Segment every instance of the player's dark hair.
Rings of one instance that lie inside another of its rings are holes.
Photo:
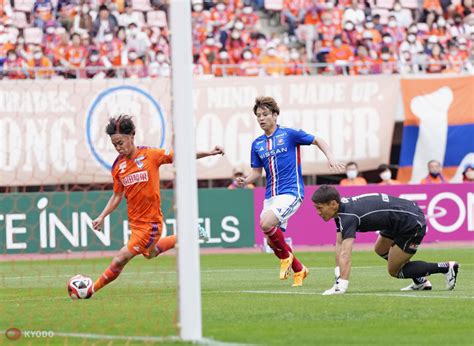
[[[262,97],[257,97],[255,100],[255,104],[253,108],[253,111],[256,116],[257,109],[260,108],[266,108],[272,112],[273,113],[279,114],[280,110],[274,98],[267,96],[260,96]]]
[[[349,161],[346,165],[346,167],[353,165],[357,168],[358,168],[358,164],[356,162],[352,161],[350,163]]]
[[[432,163],[438,163],[440,166],[441,164],[438,160],[434,159],[431,160],[429,160],[427,164],[428,166]]]
[[[106,132],[109,136],[117,134],[135,135],[135,126],[130,116],[123,114],[114,118],[110,118],[108,123],[106,127]]]
[[[321,185],[313,194],[311,199],[315,203],[321,203],[325,204],[329,203],[334,200],[335,201],[340,205],[341,199],[340,195],[336,188],[332,186],[328,185]]]

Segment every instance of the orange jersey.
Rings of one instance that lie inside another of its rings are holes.
[[[118,193],[124,192],[128,207],[128,216],[129,222],[132,226],[145,223],[163,223],[163,216],[161,211],[159,167],[163,164],[173,163],[173,152],[168,152],[163,149],[144,147],[137,147],[137,150],[133,158],[129,159],[120,155],[117,158],[112,167],[112,173],[114,184],[114,192]]]

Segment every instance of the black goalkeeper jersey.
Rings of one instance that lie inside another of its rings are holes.
[[[381,193],[370,193],[341,199],[339,210],[335,220],[338,232],[341,232],[343,239],[356,237],[356,232],[383,231],[393,237],[404,234],[407,235],[415,232],[426,225],[426,221],[423,213],[419,207],[415,202]]]

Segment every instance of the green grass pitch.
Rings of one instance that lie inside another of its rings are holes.
[[[472,248],[456,249],[420,249],[414,259],[430,261],[458,260],[461,264],[456,290],[446,291],[443,274],[430,276],[434,291],[414,292],[399,292],[400,288],[409,284],[410,280],[398,280],[388,276],[385,262],[370,251],[354,252],[349,292],[342,296],[321,296],[321,292],[333,285],[334,254],[328,252],[298,253],[299,257],[311,270],[302,288],[291,288],[292,280],[282,281],[278,280],[278,262],[273,255],[260,253],[242,254],[214,254],[201,256],[202,282],[203,331],[205,337],[216,342],[269,345],[328,345],[332,344],[355,345],[398,345],[403,344],[472,345],[474,338],[474,255]],[[96,278],[109,263],[110,258],[84,260],[7,262],[0,263],[0,331],[14,327],[28,331],[54,331],[57,335],[52,338],[22,338],[16,341],[9,341],[4,334],[0,335],[0,344],[13,345],[49,345],[64,344],[96,345],[153,344],[156,340],[129,339],[119,338],[126,336],[157,336],[166,337],[162,344],[176,343],[167,337],[177,335],[176,277],[174,256],[164,256],[150,261],[140,258],[134,259],[117,280],[89,300],[73,301],[66,295],[66,283],[69,277],[79,273]],[[116,336],[120,339],[84,339],[73,337],[73,333]]]

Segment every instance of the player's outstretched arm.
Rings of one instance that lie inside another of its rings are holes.
[[[216,145],[213,149],[209,151],[197,152],[196,157],[198,159],[199,159],[210,156],[219,155],[224,155],[225,153],[224,148]]]
[[[343,172],[345,169],[345,164],[341,163],[336,160],[335,159],[330,149],[328,144],[322,139],[317,137],[315,137],[313,142],[312,144],[316,145],[324,154],[326,157],[328,161],[329,167],[337,172]]]
[[[94,220],[92,222],[93,229],[96,230],[100,231],[101,229],[101,225],[106,217],[114,210],[118,207],[121,201],[123,196],[123,192],[114,192],[112,196],[110,198],[107,204],[99,216]]]
[[[246,178],[242,177],[240,177],[236,178],[236,179],[238,186],[242,187],[247,185],[248,184],[252,183],[257,179],[262,176],[262,167],[257,167],[259,168],[253,168],[251,172]]]

